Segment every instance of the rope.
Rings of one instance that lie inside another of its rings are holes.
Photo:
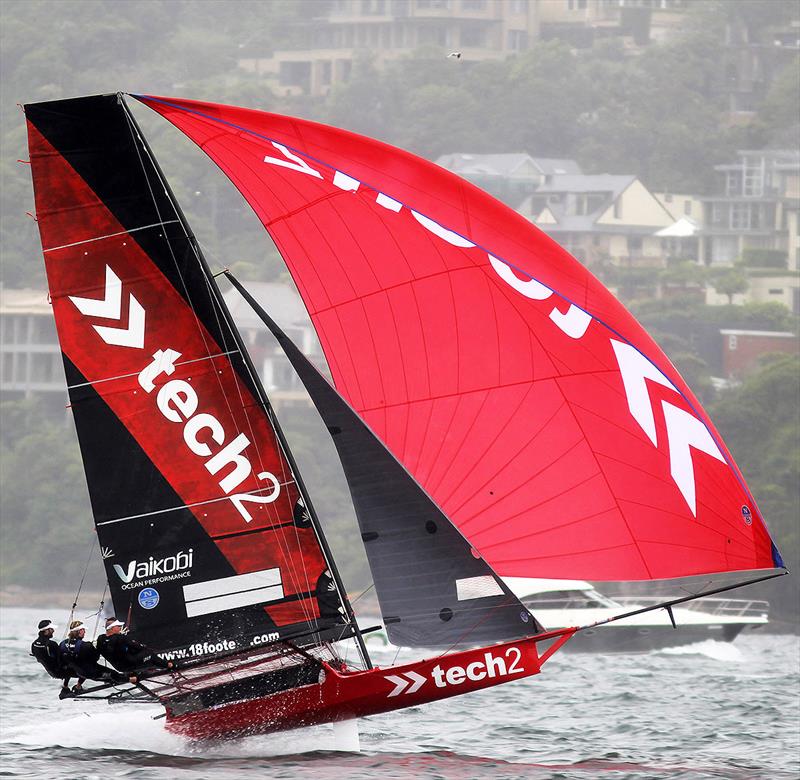
[[[74,613],[78,603],[78,601],[92,557],[97,540],[97,536],[96,532],[93,536],[92,543],[86,562],[84,569],[71,609],[69,618],[65,627],[65,637],[69,630],[69,625],[73,622]]]
[[[354,604],[371,590],[374,588],[374,583],[373,583],[360,593],[360,594],[350,601],[351,606]]]
[[[98,633],[99,621],[101,617],[103,612],[106,593],[108,587],[108,583],[106,582],[100,602],[99,607],[97,612],[97,616],[95,624],[93,636],[97,637]]]

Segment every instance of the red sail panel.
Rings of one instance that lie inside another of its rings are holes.
[[[144,101],[196,141],[233,181],[260,217],[287,262],[317,330],[338,389],[500,575],[606,580],[657,579],[782,565],[744,480],[715,428],[669,360],[622,305],[576,260],[512,209],[437,166],[377,141],[311,122],[249,110],[177,99],[142,97]]]
[[[180,219],[126,226],[107,204],[72,165],[94,166],[95,152],[90,141],[70,160],[29,119],[28,128],[38,219],[50,292],[61,348],[72,376],[69,388],[81,441],[100,542],[118,615],[133,614],[134,627],[163,648],[199,639],[196,623],[214,627],[217,638],[233,635],[234,617],[254,634],[292,624],[297,632],[316,624],[321,612],[315,592],[327,569],[314,529],[294,523],[293,515],[300,496],[295,479],[264,409],[240,374],[238,348],[216,319],[216,337],[193,306],[208,292],[196,256],[176,258],[186,234],[170,237]],[[103,97],[86,106],[86,119],[108,115]],[[110,410],[124,437],[96,421]],[[154,484],[164,479],[172,492],[158,505]],[[29,114],[48,128],[47,109],[28,107]],[[167,276],[166,265],[179,270],[181,290]],[[78,103],[68,106],[64,115],[85,116]],[[122,149],[131,136],[123,117]],[[133,183],[119,198],[125,204],[131,197]],[[111,112],[119,110],[112,95]]]

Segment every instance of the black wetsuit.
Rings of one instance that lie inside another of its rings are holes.
[[[31,654],[44,668],[51,677],[63,680],[69,678],[62,664],[59,649],[59,645],[53,639],[46,637],[40,632],[38,636],[31,646]]]
[[[97,648],[100,654],[117,669],[123,672],[130,672],[143,667],[153,666],[166,669],[169,663],[147,647],[121,633],[109,635],[102,635],[97,640]]]
[[[99,655],[97,650],[91,642],[85,640],[68,638],[62,642],[59,648],[61,661],[67,674],[71,673],[80,678],[106,682],[125,682],[127,677],[98,664]]]

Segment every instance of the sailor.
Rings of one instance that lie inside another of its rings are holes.
[[[72,692],[77,694],[82,692],[82,685],[85,679],[114,683],[125,682],[127,677],[113,670],[98,664],[99,654],[91,641],[85,640],[85,627],[81,620],[75,620],[70,623],[70,628],[68,636],[59,646],[60,659],[66,674],[78,676],[78,683],[72,688]]]
[[[62,699],[71,695],[69,684],[69,677],[66,673],[61,661],[58,643],[53,638],[56,627],[50,620],[44,619],[38,623],[38,635],[31,646],[31,654],[44,668],[52,678],[63,680],[59,696]]]
[[[100,654],[119,671],[129,673],[144,667],[156,667],[164,669],[172,669],[175,664],[171,661],[165,660],[150,649],[133,639],[125,635],[122,630],[126,625],[114,617],[110,617],[106,620],[105,635],[99,637],[97,641],[97,648]],[[132,676],[129,681],[136,682],[136,678]]]

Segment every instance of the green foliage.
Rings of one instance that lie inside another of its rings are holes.
[[[787,355],[774,355],[765,360],[760,370],[749,377],[738,387],[725,391],[710,410],[711,415],[747,480],[787,566],[795,575],[791,580],[784,578],[763,587],[764,597],[769,598],[775,613],[795,623],[800,615],[800,603],[796,573],[800,568],[800,404],[800,357]]]
[[[73,426],[62,407],[60,416],[42,402],[5,402],[0,409],[3,425],[0,450],[0,582],[35,587],[76,588],[95,538],[85,479]],[[92,586],[103,582],[98,556],[93,556]]]
[[[747,276],[741,268],[735,267],[716,270],[712,276],[711,282],[716,291],[729,297],[727,302],[731,305],[734,295],[743,293],[749,288],[749,281]]]
[[[742,252],[741,260],[743,265],[749,268],[777,268],[786,269],[788,266],[788,253],[782,250],[755,248],[745,248]]]

